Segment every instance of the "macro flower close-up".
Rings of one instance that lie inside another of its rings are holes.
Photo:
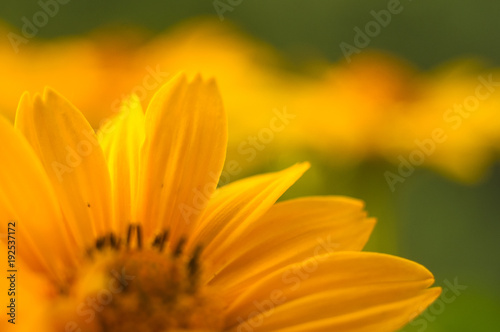
[[[301,163],[279,172],[254,176],[217,188],[226,153],[227,137],[226,117],[215,81],[178,75],[158,90],[144,113],[136,96],[131,96],[107,126],[96,133],[77,109],[61,95],[47,88],[42,95],[25,93],[20,102],[14,127],[2,119],[0,123],[2,136],[1,215],[17,232],[17,241],[24,244],[18,255],[18,268],[23,270],[22,280],[32,280],[20,288],[18,331],[395,331],[418,315],[440,295],[440,288],[429,288],[434,282],[433,275],[421,265],[395,256],[361,251],[375,224],[375,219],[367,217],[362,201],[341,196],[307,197],[278,202],[279,197],[309,168],[309,163]]]
[[[165,332],[169,331],[228,332],[446,332],[495,331],[500,325],[500,265],[498,260],[500,225],[500,47],[495,32],[500,30],[500,2],[381,0],[298,1],[188,0],[141,1],[1,0],[0,5],[0,310],[0,332]]]

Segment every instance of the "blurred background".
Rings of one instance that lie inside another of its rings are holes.
[[[279,170],[298,161],[309,160],[313,167],[283,198],[329,194],[352,196],[365,200],[369,214],[378,218],[378,224],[366,250],[395,254],[421,263],[435,274],[437,284],[448,290],[447,298],[437,302],[422,316],[405,327],[403,331],[492,331],[500,326],[500,240],[500,165],[498,161],[500,142],[500,45],[498,41],[500,2],[463,0],[317,1],[279,0],[141,1],[54,0],[40,1],[1,0],[0,5],[0,58],[1,92],[0,111],[13,121],[17,101],[25,89],[35,93],[48,84],[60,91],[86,114],[96,129],[116,112],[125,95],[136,92],[145,106],[158,85],[179,70],[217,77],[228,112],[230,127],[230,143],[223,183],[256,173]]]

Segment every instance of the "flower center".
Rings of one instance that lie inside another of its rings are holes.
[[[135,229],[132,225],[124,242],[112,235],[97,240],[94,250],[89,251],[89,262],[82,267],[69,289],[66,302],[73,302],[73,314],[69,305],[69,315],[73,317],[64,324],[65,331],[99,331],[141,331],[146,332],[153,331],[188,330],[218,331],[222,329],[223,320],[221,316],[222,306],[215,291],[200,283],[201,268],[199,260],[201,250],[200,246],[191,253],[183,253],[183,240],[172,250],[166,249],[168,233],[164,232],[158,235],[150,245],[143,248],[140,227],[135,227],[136,236],[131,235]],[[69,303],[61,304],[67,312]]]

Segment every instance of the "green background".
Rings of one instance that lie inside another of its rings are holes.
[[[468,286],[456,299],[442,307],[435,305],[424,318],[426,325],[408,326],[403,331],[496,331],[500,325],[500,266],[498,256],[500,252],[499,236],[500,232],[500,165],[493,165],[490,173],[483,182],[473,185],[459,184],[424,169],[419,169],[392,194],[383,177],[384,171],[395,167],[376,160],[368,161],[354,169],[336,169],[312,153],[302,152],[295,155],[283,155],[267,164],[261,171],[275,170],[304,159],[312,161],[314,168],[287,194],[286,198],[314,194],[343,194],[365,199],[370,215],[378,217],[379,223],[367,249],[396,254],[420,262],[434,272],[437,284],[446,287],[446,280]],[[409,60],[422,69],[429,69],[449,60],[462,57],[480,58],[491,66],[500,66],[500,1],[403,0],[401,13],[393,16],[390,24],[371,40],[369,47],[390,51]],[[232,12],[226,12],[220,24],[235,23],[245,31],[273,45],[295,63],[313,57],[321,57],[336,61],[342,58],[340,42],[353,43],[354,27],[362,27],[372,19],[370,12],[387,8],[388,1],[309,0],[305,1],[290,0],[258,1],[243,0]],[[83,34],[100,27],[141,26],[158,33],[185,19],[201,15],[217,16],[212,1],[191,0],[167,1],[72,0],[60,7],[59,13],[38,33],[38,38],[50,38]],[[0,18],[21,29],[23,16],[30,17],[41,9],[36,1],[2,0],[0,4]]]

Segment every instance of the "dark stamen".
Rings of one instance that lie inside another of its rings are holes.
[[[183,248],[185,244],[186,240],[183,236],[179,241],[173,253],[174,257],[179,257],[182,252]]]
[[[129,225],[127,232],[127,237],[126,242],[127,248],[129,248],[131,241],[132,233],[135,226],[131,224],[132,225]]]
[[[162,252],[164,247],[165,247],[165,242],[167,241],[168,237],[168,230],[166,230],[155,236],[155,238],[152,244],[152,247],[158,247],[158,249],[161,253]]]
[[[161,239],[161,235],[156,235],[153,241],[152,246],[153,247],[159,246],[159,244]]]
[[[136,228],[137,238],[137,245],[138,249],[142,249],[142,229],[140,225],[136,225],[135,228]]]
[[[159,251],[162,252],[164,248],[165,244],[168,239],[169,235],[169,230],[167,230],[162,233],[162,235],[161,240],[159,244]]]
[[[101,237],[96,240],[96,247],[99,251],[100,250],[104,247],[106,239],[105,237]]]
[[[110,233],[109,237],[109,241],[111,248],[116,249],[118,249],[118,243],[119,243],[116,238],[114,234],[112,233]]]
[[[191,277],[194,277],[199,270],[199,259],[201,255],[202,250],[202,246],[201,245],[197,245],[195,249],[191,258],[188,263],[188,270]]]

